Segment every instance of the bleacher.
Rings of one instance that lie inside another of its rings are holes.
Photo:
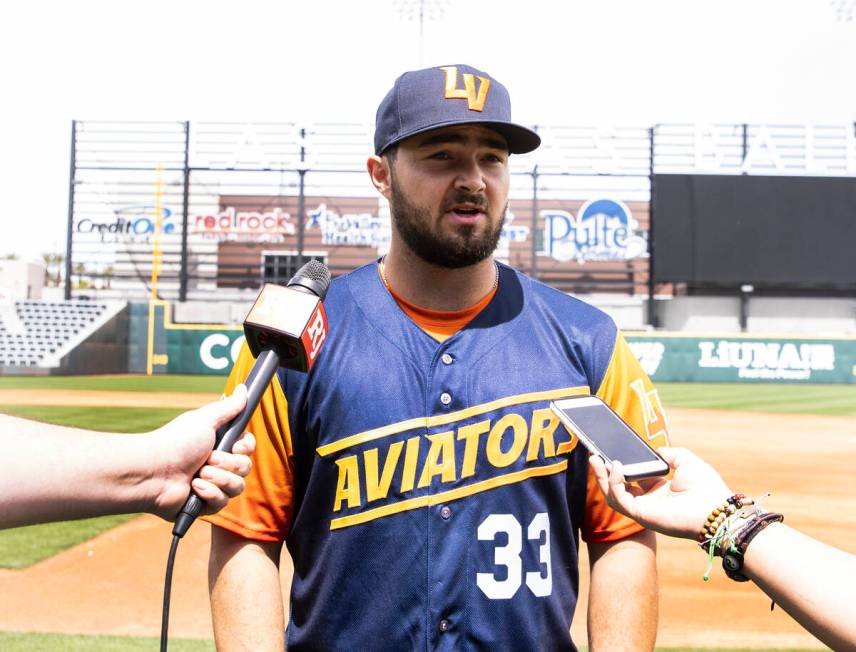
[[[14,302],[14,309],[0,314],[0,366],[19,367],[56,366],[59,358],[70,346],[84,338],[98,327],[109,307],[106,302],[21,300]]]

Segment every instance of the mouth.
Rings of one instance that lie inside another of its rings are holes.
[[[454,220],[460,223],[469,224],[475,223],[480,219],[485,216],[485,208],[476,204],[467,203],[465,204],[454,204],[446,211]]]

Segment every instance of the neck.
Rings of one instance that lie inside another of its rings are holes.
[[[411,252],[399,253],[391,249],[383,260],[383,270],[386,282],[401,297],[414,305],[431,310],[462,310],[475,304],[492,290],[497,280],[498,271],[492,257],[470,266],[456,269],[439,267],[426,262]]]

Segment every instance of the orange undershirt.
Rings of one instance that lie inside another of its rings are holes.
[[[490,302],[496,294],[497,286],[493,287],[490,292],[475,304],[462,310],[446,311],[431,310],[417,306],[405,300],[393,290],[383,277],[378,265],[378,272],[385,286],[401,308],[417,325],[438,342],[442,342],[456,333],[476,317]]]

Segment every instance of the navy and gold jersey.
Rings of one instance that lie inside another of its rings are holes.
[[[666,427],[658,396],[609,316],[501,264],[497,295],[469,324],[440,344],[401,311],[371,264],[333,281],[325,302],[329,325],[329,338],[309,375],[281,369],[248,426],[259,442],[245,492],[207,521],[255,541],[285,541],[295,564],[287,638],[289,649],[575,649],[568,633],[577,598],[579,537],[591,542],[617,541],[642,529],[606,506],[589,473],[586,451],[562,428],[548,406],[551,400],[596,392],[655,447],[666,443]],[[244,379],[254,361],[245,347],[230,377],[228,389]]]

